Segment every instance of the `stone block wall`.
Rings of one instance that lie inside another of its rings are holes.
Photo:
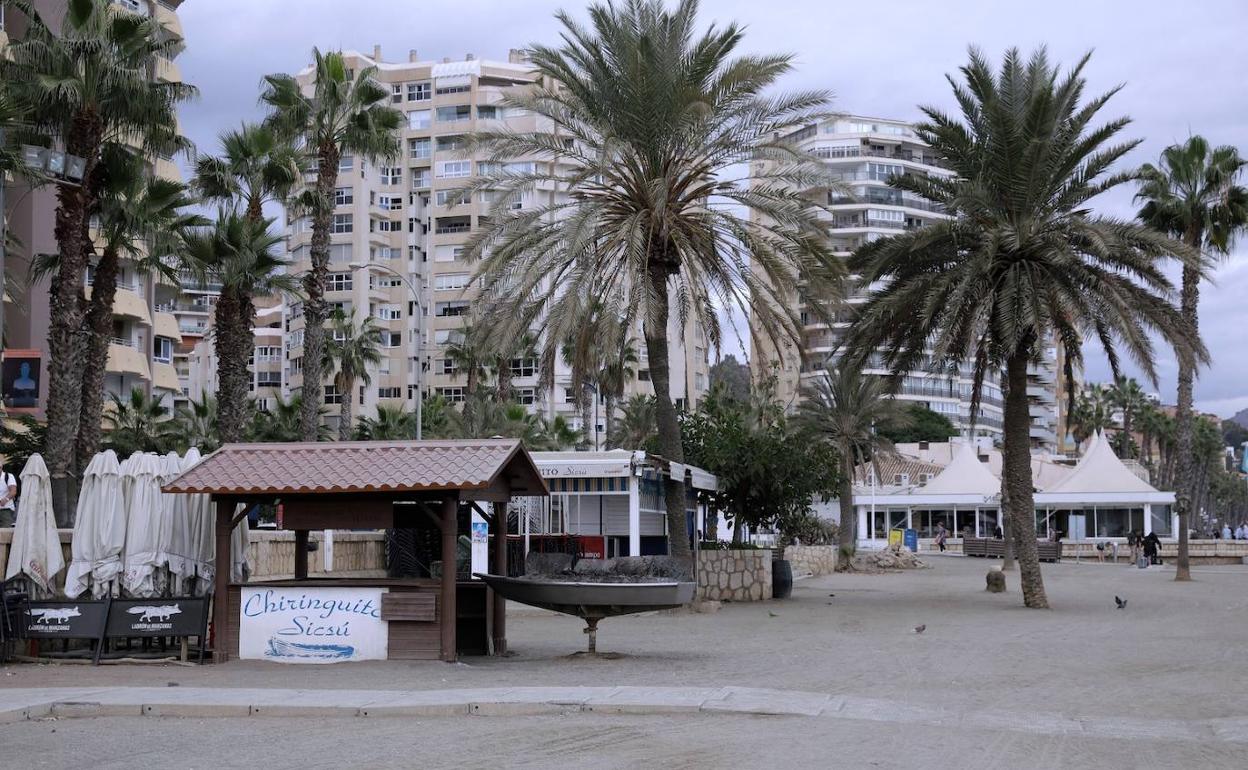
[[[742,549],[738,550],[704,550],[699,553],[697,568],[699,596],[702,600],[721,601],[757,601],[772,599],[772,551],[768,549]]]
[[[798,546],[790,545],[784,549],[782,558],[789,561],[795,577],[804,575],[819,576],[833,573],[835,569],[837,548],[835,545],[806,545]]]

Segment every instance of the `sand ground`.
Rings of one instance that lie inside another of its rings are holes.
[[[907,706],[1092,718],[1195,720],[1244,719],[1248,709],[1248,567],[1199,567],[1191,584],[1174,584],[1171,569],[1066,563],[1044,567],[1052,611],[1023,610],[1015,572],[1004,595],[985,594],[983,576],[991,562],[957,557],[930,557],[933,569],[877,575],[837,575],[798,582],[791,601],[727,605],[713,614],[670,613],[606,620],[599,629],[599,649],[625,653],[620,660],[568,659],[585,644],[579,620],[541,613],[514,613],[508,620],[513,655],[502,659],[468,658],[460,664],[386,662],[303,668],[248,662],[193,668],[174,667],[17,665],[2,669],[0,687],[151,685],[404,689],[537,685],[753,686],[875,697]],[[990,767],[1248,767],[1248,744],[1115,736],[1046,736],[1006,730],[953,731],[930,726],[837,720],[808,723],[800,719],[687,715],[676,717],[571,716],[473,719],[472,733],[480,738],[470,764],[493,757],[513,766],[636,766],[658,754],[672,767],[774,766],[781,758],[801,766]],[[460,766],[458,754],[387,754],[450,739],[460,730],[452,719],[402,725],[329,720],[314,726],[264,720],[81,719],[57,722],[55,736],[42,721],[0,727],[0,746],[21,746],[31,766],[73,764],[65,739],[95,740],[119,750],[106,756],[132,762],[157,735],[191,766],[231,766],[245,758],[277,766],[386,766],[420,758],[426,766]],[[1115,610],[1114,595],[1129,599],[1127,610]]]

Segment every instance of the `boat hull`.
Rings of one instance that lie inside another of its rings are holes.
[[[694,582],[656,582],[608,583],[521,579],[478,573],[473,573],[500,595],[509,600],[582,618],[601,618],[680,607],[692,601],[695,588]]]

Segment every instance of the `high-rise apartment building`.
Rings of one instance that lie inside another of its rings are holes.
[[[357,398],[356,415],[372,415],[381,404],[412,410],[420,389],[458,404],[466,398],[465,376],[446,353],[447,346],[461,338],[467,322],[489,323],[474,312],[474,264],[464,258],[465,244],[491,208],[489,192],[468,196],[459,192],[474,176],[491,172],[492,159],[468,146],[466,138],[477,131],[554,131],[543,118],[503,103],[509,91],[532,87],[538,77],[516,50],[505,62],[477,59],[422,61],[413,50],[404,62],[386,62],[377,48],[371,56],[352,51],[343,52],[352,71],[376,65],[376,78],[391,95],[392,106],[405,114],[398,157],[374,162],[344,154],[334,197],[328,301],[356,320],[372,316],[383,330],[383,357],[368,385],[351,394],[338,394],[329,371],[322,385],[332,421],[337,419],[333,406],[344,397]],[[548,416],[563,414],[580,427],[569,371],[560,362],[551,388],[541,387],[536,359],[515,358],[510,365],[515,400]],[[672,398],[691,405],[707,387],[708,355],[701,329],[692,323],[684,330],[675,322],[668,335],[672,342]],[[291,389],[302,388],[303,320],[299,303],[292,303],[287,312],[286,381]],[[294,273],[310,269],[311,223],[307,217],[290,217],[287,224],[287,240]],[[550,205],[566,193],[553,184],[541,183],[513,204],[520,207]],[[634,341],[641,359],[632,392],[651,392],[640,330]],[[501,162],[505,170],[516,173],[531,172],[550,158],[513,158]],[[296,77],[310,89],[313,75],[309,66]],[[314,170],[304,181],[315,181]]]
[[[824,160],[845,190],[817,189],[809,191],[828,206],[827,221],[834,250],[846,258],[856,248],[873,240],[949,218],[940,206],[889,187],[886,182],[895,175],[947,176],[951,173],[906,122],[855,116],[836,116],[797,130],[787,138],[798,147]],[[802,323],[801,346],[778,349],[768,342],[753,344],[750,364],[756,377],[775,375],[778,397],[787,404],[797,404],[803,381],[819,376],[846,331],[852,306],[863,303],[871,287],[859,287],[846,301],[851,307],[838,310],[829,321],[798,307]],[[971,432],[972,367],[968,361],[957,372],[918,370],[905,373],[896,392],[897,399],[919,403],[949,418],[964,436]],[[1051,448],[1055,442],[1058,419],[1055,392],[1057,373],[1056,348],[1051,348],[1045,362],[1033,368],[1033,444]],[[1003,400],[998,378],[990,378],[984,383],[975,430],[981,436],[1000,437],[1003,425]],[[872,355],[864,372],[875,377],[889,374],[881,356]],[[760,174],[765,168],[766,162],[756,161],[751,167]]]
[[[123,258],[117,286],[111,340],[107,364],[106,390],[122,395],[137,387],[155,397],[161,397],[168,408],[184,398],[183,387],[175,361],[187,350],[181,329],[186,325],[177,308],[187,302],[178,284],[138,270],[132,260]],[[6,359],[28,362],[38,384],[35,403],[6,404],[10,411],[42,413],[47,399],[46,369],[49,304],[47,281],[24,285],[33,255],[57,251],[53,230],[57,199],[53,185],[33,189],[19,178],[7,180],[6,210],[8,227],[22,249],[7,255],[7,272],[22,282],[8,287],[4,298]],[[176,44],[171,58],[157,60],[151,76],[165,82],[181,82],[182,77],[175,59],[182,49],[183,33],[177,12],[182,0],[112,0],[116,13],[137,13],[154,18]],[[20,40],[29,21],[11,8],[0,19],[0,49],[11,40]],[[66,0],[33,0],[34,9],[56,31],[65,14]],[[180,168],[172,157],[150,157],[149,173],[164,178],[182,180]],[[91,292],[92,272],[88,269],[84,291]]]

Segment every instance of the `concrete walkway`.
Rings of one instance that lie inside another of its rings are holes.
[[[684,687],[514,687],[421,691],[164,687],[0,689],[0,724],[50,718],[125,716],[203,717],[350,717],[519,716],[574,713],[639,714],[708,713],[804,717],[920,725],[959,729],[987,729],[1041,735],[1098,737],[1121,739],[1248,743],[1248,717],[1195,720],[1112,717],[1077,717],[1043,712],[971,711],[930,707],[883,699],[743,687],[704,688]]]

